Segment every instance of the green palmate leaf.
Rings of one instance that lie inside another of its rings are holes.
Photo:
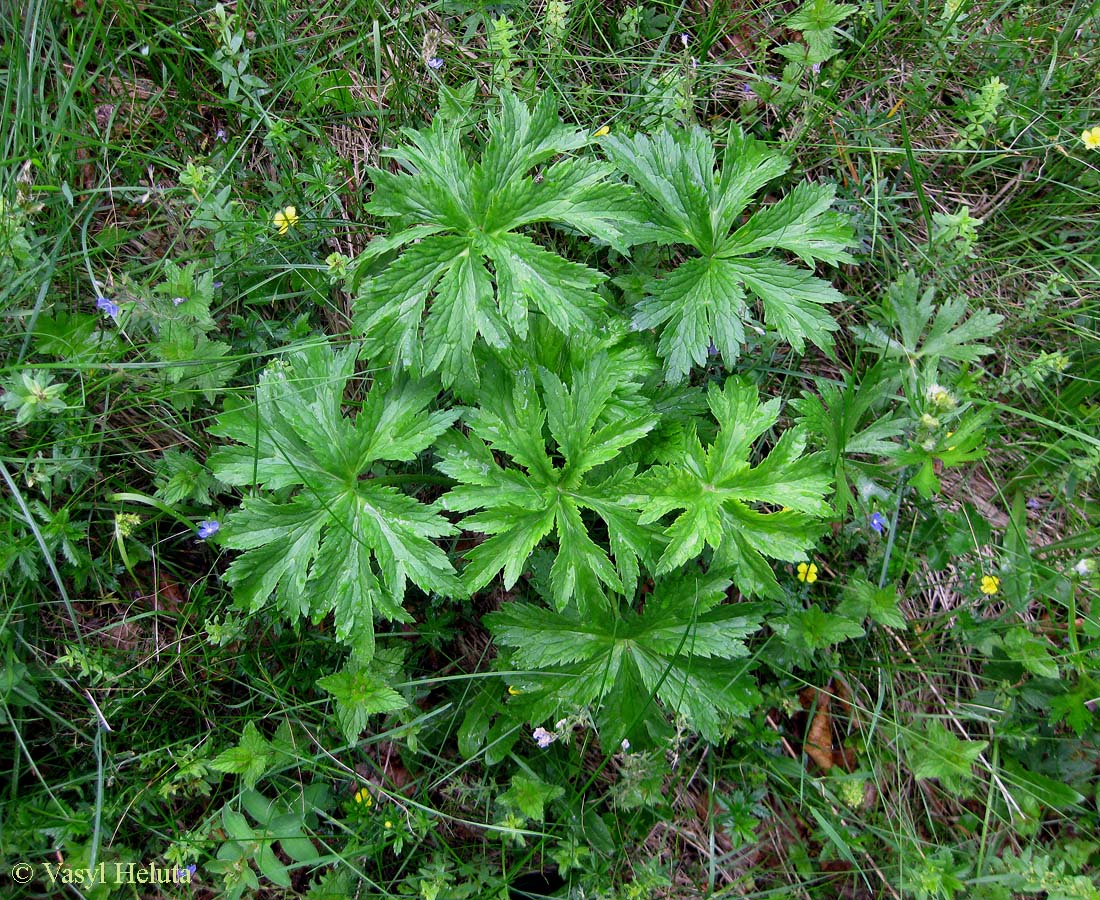
[[[404,707],[407,703],[399,694],[387,685],[382,676],[354,667],[319,679],[317,684],[335,698],[337,718],[348,742],[355,741],[367,725],[368,716],[377,713],[394,711]]]
[[[961,791],[965,780],[969,779],[974,764],[988,745],[986,741],[961,740],[937,721],[931,721],[922,735],[912,735],[909,740],[909,753],[914,775],[918,778],[938,778],[949,791]]]
[[[921,291],[919,279],[913,273],[903,273],[889,288],[883,314],[884,323],[895,336],[876,324],[852,328],[870,347],[885,356],[906,359],[912,364],[921,359],[948,359],[960,362],[973,362],[992,352],[992,348],[980,342],[996,334],[1003,317],[983,309],[977,310],[964,320],[968,309],[968,300],[963,294],[953,298],[937,308],[934,302],[936,292],[933,286]]]
[[[744,639],[757,630],[761,612],[756,606],[723,604],[730,582],[712,574],[703,575],[696,571],[659,580],[642,613],[599,606],[583,616],[573,608],[563,613],[514,602],[486,618],[492,633],[502,645],[511,649],[510,664],[535,670],[525,681],[536,686],[512,700],[516,707],[533,725],[555,717],[563,707],[596,705],[605,700],[603,739],[609,746],[636,732],[653,696],[670,712],[684,715],[708,740],[718,741],[721,731],[720,714],[745,715],[759,697],[745,665],[731,662],[748,654]]]
[[[389,619],[408,620],[401,604],[408,580],[425,590],[454,595],[463,591],[445,555],[432,540],[456,531],[435,509],[372,477],[384,462],[409,462],[434,441],[456,417],[451,411],[427,411],[437,389],[430,384],[375,382],[354,419],[344,414],[344,393],[354,373],[355,346],[338,352],[323,344],[292,353],[263,372],[252,403],[228,403],[213,432],[243,445],[224,448],[210,457],[211,468],[222,481],[232,485],[253,485],[279,492],[275,497],[256,496],[245,500],[223,529],[225,547],[246,551],[232,563],[226,575],[238,604],[250,611],[258,610],[274,592],[282,614],[293,620],[306,615],[315,620],[334,612],[337,633],[364,661],[373,654],[373,619],[376,614]]]
[[[540,822],[544,820],[546,803],[558,798],[564,793],[564,789],[557,785],[547,784],[536,778],[532,778],[522,775],[514,775],[511,780],[511,788],[500,797],[500,801],[506,805],[517,810],[530,819]]]
[[[858,623],[868,618],[880,625],[903,630],[907,627],[905,618],[899,609],[899,597],[893,584],[880,588],[862,578],[854,578],[845,587],[842,601],[835,612]]]
[[[1010,659],[1021,664],[1027,671],[1042,677],[1054,679],[1059,677],[1059,666],[1050,653],[1050,646],[1048,642],[1031,634],[1024,627],[1013,627],[1005,636],[1003,644],[1006,653]]]
[[[653,429],[657,417],[645,408],[614,402],[616,390],[638,386],[605,354],[599,354],[574,373],[569,387],[550,371],[540,368],[537,377],[525,368],[512,373],[497,367],[480,392],[481,406],[467,414],[470,435],[451,434],[441,441],[439,469],[460,483],[443,498],[447,508],[465,512],[482,510],[462,520],[461,528],[490,536],[468,553],[465,579],[469,590],[476,591],[503,569],[506,588],[514,585],[536,545],[553,532],[559,547],[551,572],[553,598],[560,609],[574,599],[585,609],[608,589],[632,594],[638,578],[639,558],[648,559],[657,540],[656,531],[638,525],[636,512],[621,500],[634,466],[597,476],[597,469]],[[608,537],[606,548],[594,541],[585,512],[602,518]],[[493,451],[510,458],[518,467],[501,466]],[[548,436],[557,452],[548,449]]]
[[[808,609],[795,612],[775,620],[772,625],[785,641],[795,648],[811,652],[828,647],[845,640],[862,636],[864,632],[858,623],[843,615],[824,612],[820,607],[815,604]]]
[[[446,386],[469,374],[471,351],[479,334],[491,346],[503,347],[513,338],[526,336],[530,311],[542,313],[563,333],[591,327],[602,318],[603,300],[594,292],[605,276],[546,250],[518,231],[539,223],[553,223],[626,250],[624,225],[638,218],[630,190],[612,179],[613,168],[605,163],[573,157],[553,159],[586,146],[592,140],[584,131],[563,125],[549,95],[531,110],[511,94],[504,94],[499,114],[490,117],[480,160],[472,163],[461,143],[467,126],[440,113],[427,131],[405,130],[406,144],[389,153],[402,171],[371,170],[375,188],[368,211],[393,221],[398,230],[366,250],[367,258],[405,246],[395,262],[361,284],[356,304],[356,325],[365,336],[364,348],[370,357],[419,372],[440,371]]]
[[[210,768],[216,771],[240,775],[246,788],[251,789],[270,766],[274,753],[273,745],[261,735],[253,722],[249,721],[244,728],[239,744],[224,751],[210,762]]]
[[[834,507],[839,515],[846,516],[848,510],[857,504],[850,483],[872,478],[877,460],[893,458],[901,451],[901,445],[890,439],[902,434],[903,424],[882,409],[892,393],[892,384],[885,376],[885,364],[880,363],[869,371],[857,382],[855,373],[848,373],[843,388],[827,384],[820,384],[816,393],[805,392],[802,397],[792,400],[790,404],[799,414],[798,423],[823,440],[824,450],[835,478],[836,492]],[[856,461],[850,457],[858,455],[872,458],[868,461]]]
[[[824,499],[831,483],[819,456],[801,457],[806,442],[797,430],[786,431],[766,457],[753,467],[748,458],[752,444],[778,421],[779,400],[760,405],[756,387],[732,376],[721,389],[712,383],[707,400],[719,427],[713,444],[705,450],[695,434],[686,441],[681,456],[671,464],[654,467],[636,479],[629,501],[642,509],[642,524],[658,521],[675,510],[683,510],[665,530],[669,543],[657,565],[657,573],[668,572],[701,553],[705,545],[715,550],[712,565],[731,571],[736,584],[745,594],[777,595],[779,588],[766,557],[787,561],[802,560],[822,529],[817,520],[829,511]],[[759,508],[763,503],[784,508],[774,512]]]
[[[798,268],[767,254],[780,249],[796,256],[812,269],[817,260],[834,264],[851,259],[844,249],[852,243],[852,229],[830,209],[835,193],[830,186],[804,184],[767,209],[757,212],[733,231],[756,191],[788,169],[790,161],[734,128],[717,172],[714,145],[702,129],[695,127],[687,131],[663,131],[654,136],[608,137],[602,142],[612,160],[640,187],[647,201],[647,223],[627,229],[633,241],[689,245],[699,254],[663,278],[652,279],[633,321],[637,329],[661,328],[659,347],[670,380],[681,380],[693,366],[704,363],[711,342],[730,364],[739,357],[745,338],[744,323],[754,321],[747,302],[750,296],[761,303],[764,321],[801,352],[807,340],[827,348],[836,324],[822,306],[842,299],[842,295],[807,269]]]
[[[858,11],[859,7],[851,4],[838,4],[828,0],[809,0],[783,23],[789,29],[801,32],[806,44],[805,49],[796,44],[780,48],[776,51],[789,58],[804,59],[805,64],[810,65],[823,62],[840,51],[836,46],[836,26]],[[802,48],[803,57],[795,56],[788,48]]]
[[[1071,687],[1065,685],[1065,693],[1054,696],[1049,703],[1054,722],[1065,721],[1080,738],[1097,720],[1097,714],[1092,704],[1096,696],[1100,695],[1100,685],[1086,676],[1080,676],[1078,683]]]

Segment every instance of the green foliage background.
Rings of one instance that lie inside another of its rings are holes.
[[[60,873],[154,861],[187,883],[141,887],[84,881],[81,897],[669,897],[765,895],[932,898],[1097,897],[1097,519],[1098,151],[1088,136],[1100,122],[1096,10],[1083,3],[993,10],[980,3],[665,6],[570,3],[385,7],[371,2],[91,5],[35,0],[0,17],[4,162],[0,194],[0,727],[9,735],[0,818],[3,896],[61,896]],[[29,884],[8,878],[19,861],[33,866]]]

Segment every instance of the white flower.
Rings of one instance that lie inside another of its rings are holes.
[[[1087,577],[1095,573],[1097,569],[1097,564],[1095,559],[1081,559],[1074,567],[1075,573],[1082,577]]]
[[[628,739],[624,738],[621,743],[621,748],[624,753],[629,751],[631,745]]]
[[[945,388],[937,383],[932,385],[927,389],[926,394],[927,399],[938,409],[943,410],[947,410],[955,408],[957,402],[950,392]]]
[[[532,736],[535,741],[541,749],[545,749],[557,739],[557,735],[553,732],[548,731],[541,726],[533,731]]]

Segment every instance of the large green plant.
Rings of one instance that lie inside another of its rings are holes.
[[[466,142],[468,109],[406,134],[408,143],[392,153],[400,172],[376,171],[371,210],[395,224],[351,267],[360,344],[337,350],[323,343],[286,355],[267,368],[251,401],[229,403],[215,431],[237,443],[211,459],[219,479],[256,490],[226,524],[224,543],[241,552],[227,574],[241,605],[254,612],[273,594],[284,617],[335,615],[338,635],[356,650],[337,697],[350,739],[371,711],[394,707],[371,665],[374,617],[401,620],[406,584],[449,598],[480,591],[501,573],[509,591],[547,559],[538,590],[554,608],[510,602],[486,622],[532,685],[512,712],[532,722],[580,705],[620,707],[604,735],[625,735],[660,707],[684,715],[710,740],[720,737],[722,716],[748,712],[754,696],[745,666],[732,667],[762,611],[730,599],[780,596],[772,561],[803,561],[820,532],[831,480],[823,459],[805,455],[802,433],[783,426],[779,399],[761,401],[753,383],[739,374],[708,385],[682,383],[713,339],[729,363],[738,357],[752,294],[763,303],[764,320],[801,350],[806,339],[825,345],[835,325],[820,305],[840,298],[827,283],[775,256],[782,249],[810,263],[845,259],[848,227],[829,211],[831,189],[807,185],[747,219],[743,212],[757,190],[788,168],[785,159],[734,130],[717,170],[713,143],[703,131],[606,140],[613,165],[591,157],[589,135],[561,123],[549,98],[532,108],[506,94],[482,141]],[[651,280],[631,329],[596,267],[601,246],[625,252],[638,241],[690,246],[696,256]],[[583,265],[535,241],[536,225],[558,228],[557,249],[589,241]],[[446,476],[451,487],[430,506],[402,488]],[[441,540],[462,531],[460,576]],[[655,353],[645,329],[664,326]],[[356,352],[368,361],[368,375],[355,376]],[[436,371],[454,393],[439,393]],[[432,453],[439,475],[424,475]]]

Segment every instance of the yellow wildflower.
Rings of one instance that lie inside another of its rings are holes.
[[[983,575],[981,579],[980,589],[982,593],[992,596],[998,592],[1000,580],[997,576],[989,575]]]
[[[1082,133],[1081,139],[1087,149],[1100,149],[1100,126],[1096,126],[1086,130]]]
[[[275,214],[273,220],[274,225],[278,227],[278,234],[285,235],[289,229],[298,225],[300,218],[294,206],[288,206]]]
[[[606,125],[600,128],[594,132],[593,137],[596,138],[602,137],[608,135],[610,132],[610,127]],[[1100,131],[1100,129],[1096,130]]]
[[[391,820],[386,820],[384,823],[384,827],[387,829],[391,829],[393,828],[393,824]]]
[[[818,567],[813,563],[808,563],[803,562],[798,564],[797,569],[797,576],[799,581],[811,584],[817,581],[818,573]]]
[[[373,805],[373,800],[368,790],[364,788],[360,788],[354,796],[355,803],[363,804],[368,808]]]

